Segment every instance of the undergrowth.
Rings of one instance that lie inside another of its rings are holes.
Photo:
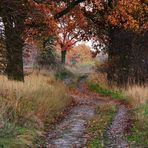
[[[55,74],[55,78],[58,80],[62,80],[70,78],[74,76],[73,73],[70,72],[70,71],[63,67],[60,68],[60,70],[59,68]]]
[[[42,135],[43,135],[45,127],[52,122],[53,122],[54,118],[64,111],[65,107],[69,105],[71,101],[66,94],[65,87],[61,81],[55,79],[54,76],[42,74],[32,74],[25,77],[25,83],[20,82],[16,82],[7,80],[5,76],[0,76],[0,133],[0,147],[9,148],[13,148],[12,147],[16,148],[25,147],[33,147],[35,140]]]

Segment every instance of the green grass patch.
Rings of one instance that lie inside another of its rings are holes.
[[[102,94],[106,96],[110,96],[113,98],[111,99],[119,100],[123,101],[128,102],[128,98],[125,96],[124,96],[122,92],[118,90],[111,90],[101,86],[100,84],[92,83],[88,83],[88,86],[91,91],[94,91],[100,94]]]
[[[112,105],[108,104],[103,104],[105,105],[101,105],[97,107],[96,111],[96,115],[89,121],[87,129],[87,134],[89,135],[90,139],[88,140],[87,147],[92,148],[104,148],[104,146],[106,142],[104,134],[105,134],[105,130],[111,122],[113,117],[114,117],[114,115],[116,111],[116,107]]]
[[[143,104],[145,105],[140,105],[140,106],[136,108],[131,110],[130,115],[130,117],[133,121],[132,127],[131,128],[129,134],[126,135],[127,139],[132,145],[136,147],[137,146],[146,146],[144,147],[148,146],[148,104]]]
[[[64,79],[68,77],[69,74],[65,71],[60,71],[55,74],[56,79],[64,80]]]
[[[56,71],[55,76],[55,78],[59,80],[63,80],[69,78],[74,77],[74,74],[67,69],[63,67],[60,68],[60,69]]]
[[[15,127],[15,130],[14,128],[12,132],[11,130],[11,134],[8,133],[8,135],[2,135],[3,132],[5,132],[1,130],[0,139],[0,148],[11,148],[15,147],[13,148],[28,147],[33,147],[33,141],[35,141],[38,137],[42,135],[43,134],[39,131],[35,129],[31,129],[22,127]]]

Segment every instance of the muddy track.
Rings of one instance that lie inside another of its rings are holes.
[[[94,98],[91,94],[89,98],[90,99],[83,98],[79,96],[74,95],[72,96],[76,102],[78,102],[76,106],[74,106],[63,121],[57,125],[56,126],[54,130],[49,132],[46,141],[46,148],[86,148],[87,138],[85,135],[86,127],[86,125],[89,119],[95,115],[95,110],[97,106],[105,102],[100,98]],[[106,148],[129,148],[128,144],[124,138],[124,132],[127,126],[127,109],[123,106],[119,105],[118,108],[117,112],[111,124],[108,128],[106,132],[107,143],[105,147]],[[85,93],[86,91],[82,86],[81,84],[85,81],[85,77],[82,77],[78,83],[77,88],[81,93]]]
[[[56,126],[55,130],[49,133],[46,142],[47,143],[46,146],[48,148],[77,148],[84,147],[85,144],[86,146],[87,138],[86,136],[85,138],[85,129],[87,122],[95,113],[95,109],[96,105],[100,103],[99,101],[94,99],[86,100],[82,98],[81,99],[76,97],[77,96],[72,96],[78,101],[79,99],[79,102],[77,106],[73,107],[69,114],[60,124]]]
[[[86,146],[87,139],[86,135],[85,137],[86,125],[87,123],[90,118],[94,116],[95,112],[95,109],[98,104],[100,104],[101,100],[100,102],[99,99],[95,99],[91,97],[90,99],[82,98],[80,96],[72,95],[72,96],[77,103],[77,105],[71,109],[71,110],[67,116],[61,123],[56,126],[55,130],[52,131],[48,134],[46,142],[46,148],[79,148],[84,147],[85,144]],[[80,85],[85,81],[85,76],[83,79],[83,77],[78,81],[77,88],[81,93],[85,93],[86,90]]]
[[[124,132],[126,128],[127,130],[128,123],[127,125],[128,121],[127,116],[127,111],[126,107],[122,106],[118,106],[118,109],[116,114],[111,124],[106,133],[106,135],[108,142],[106,146],[106,148],[129,148],[129,144],[128,143],[125,139],[124,136]]]

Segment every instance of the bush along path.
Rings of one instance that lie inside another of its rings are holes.
[[[73,107],[64,120],[57,125],[55,126],[54,130],[48,132],[46,140],[46,147],[49,148],[82,148],[86,147],[91,148],[127,148],[129,147],[127,142],[124,138],[124,131],[126,130],[127,126],[128,119],[127,118],[127,108],[115,102],[105,98],[100,97],[97,93],[91,92],[86,88],[88,87],[83,86],[84,82],[79,82],[74,92],[70,93],[70,94],[74,99],[77,103],[76,102],[77,105]],[[103,105],[106,104],[110,104],[108,103],[109,101],[112,106],[117,106],[117,110],[113,112],[112,113],[111,115],[107,116],[112,110],[108,110],[108,106],[105,112],[103,106],[102,109],[98,114],[98,120],[95,119],[91,124],[89,128],[91,129],[87,131],[89,122],[90,121],[95,117],[97,116],[96,111],[98,107]],[[105,121],[102,120],[105,115],[108,118],[104,118]],[[89,141],[92,141],[92,143],[88,145]],[[104,110],[104,114],[100,115],[102,114]],[[96,122],[96,124],[93,123]]]

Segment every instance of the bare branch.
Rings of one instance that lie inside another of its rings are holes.
[[[66,7],[68,8],[66,8],[60,12],[55,15],[54,18],[57,19],[58,19],[66,14],[70,11],[77,5],[80,3],[86,1],[84,0],[74,0]]]

